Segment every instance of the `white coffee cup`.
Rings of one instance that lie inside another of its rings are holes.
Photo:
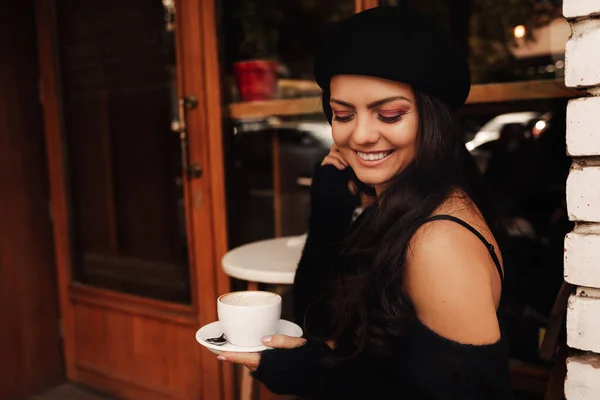
[[[217,301],[218,320],[227,339],[232,345],[243,347],[252,347],[262,345],[261,338],[275,334],[280,320],[282,299],[278,294],[264,291],[241,291],[228,293],[219,297]]]

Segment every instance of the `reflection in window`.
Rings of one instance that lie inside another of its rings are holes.
[[[541,79],[562,79],[564,68],[564,51],[566,42],[570,34],[570,26],[562,16],[562,0],[512,0],[507,2],[490,0],[462,0],[458,1],[440,0],[407,0],[407,5],[412,8],[421,10],[431,15],[443,24],[468,54],[474,83],[501,82]],[[404,1],[396,0],[381,0],[381,5],[395,6]]]
[[[505,318],[506,333],[508,337],[510,356],[525,362],[537,362],[540,334],[547,326],[550,313],[563,279],[563,238],[574,226],[569,220],[564,197],[566,180],[571,162],[566,153],[565,137],[566,125],[566,99],[546,99],[527,102],[477,105],[468,105],[461,110],[461,120],[469,127],[465,145],[481,170],[494,204],[508,232],[501,242],[507,273],[505,300],[510,310]]]
[[[91,0],[62,0],[56,2],[58,55],[60,62],[62,109],[71,212],[74,277],[76,281],[93,286],[151,298],[181,303],[190,303],[189,262],[181,168],[180,142],[170,129],[176,93],[175,35],[165,24],[165,11],[161,3],[136,0],[125,2],[98,2]]]
[[[222,18],[220,43],[224,47],[221,61],[222,67],[228,78],[232,100],[265,100],[283,95],[277,92],[277,78],[299,79],[312,80],[312,63],[315,50],[321,42],[323,37],[335,22],[348,17],[354,13],[354,0],[288,0],[284,1],[270,0],[224,0],[220,3]]]
[[[242,123],[236,125],[235,130],[236,134],[229,138],[227,149],[229,171],[227,180],[229,233],[230,246],[234,247],[252,241],[274,237],[277,232],[284,236],[306,234],[310,199],[309,193],[312,176],[315,166],[320,164],[332,145],[331,127],[321,115],[302,118],[277,119],[276,127],[268,122]]]

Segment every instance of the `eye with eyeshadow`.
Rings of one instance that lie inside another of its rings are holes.
[[[377,118],[381,121],[385,123],[395,123],[401,120],[402,118],[406,113],[406,111],[402,110],[394,110],[386,111],[388,110],[384,111],[379,111]]]
[[[346,111],[341,111],[332,110],[334,111],[334,115],[333,120],[339,122],[348,122],[352,120],[354,116],[354,114],[350,112]]]

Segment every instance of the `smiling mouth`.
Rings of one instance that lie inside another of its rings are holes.
[[[356,153],[361,160],[368,161],[379,161],[384,159],[394,152],[391,150],[389,151],[377,152],[367,153],[356,151]]]

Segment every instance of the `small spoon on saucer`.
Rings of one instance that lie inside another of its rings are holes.
[[[206,342],[219,346],[226,344],[228,342],[225,336],[225,334],[223,334],[219,337],[215,338],[209,338],[205,339]]]

